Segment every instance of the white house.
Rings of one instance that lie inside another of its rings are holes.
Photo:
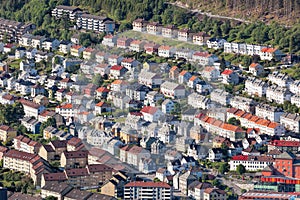
[[[239,82],[239,77],[236,72],[232,71],[234,70],[227,69],[225,70],[221,73],[222,77],[222,83],[227,84],[238,84]]]
[[[217,80],[220,76],[220,71],[216,68],[212,66],[206,66],[202,72],[201,73],[202,77],[207,79],[209,81],[213,81]]]
[[[194,92],[195,93],[190,94],[188,97],[188,105],[190,105],[195,108],[207,109],[211,107],[211,102],[210,98],[207,98],[207,97]]]
[[[163,57],[170,58],[168,57],[173,57],[175,53],[175,48],[174,48],[170,46],[163,45],[159,47],[158,50],[158,56]]]
[[[266,92],[269,85],[264,81],[260,79],[253,77],[248,77],[246,81],[245,82],[245,91],[250,95],[259,96],[257,97],[262,97],[266,95]]]
[[[236,171],[238,165],[243,165],[247,171],[257,171],[262,170],[266,167],[274,163],[274,159],[272,157],[264,156],[251,156],[243,155],[239,155],[237,156],[233,156],[229,163],[231,172],[232,171]]]
[[[161,85],[160,89],[161,93],[165,95],[167,97],[174,98],[172,99],[179,98],[184,98],[186,95],[185,87],[182,85],[177,84],[177,83],[167,81],[162,84]]]
[[[258,63],[252,63],[249,67],[249,73],[253,74],[255,76],[259,76],[263,74],[264,72],[264,67]]]
[[[152,122],[156,122],[158,121],[160,117],[164,115],[162,111],[155,107],[151,106],[146,106],[142,108],[140,112],[143,114],[144,120]]]
[[[219,49],[223,48],[224,47],[224,43],[227,41],[225,39],[215,38],[211,38],[207,40],[207,44],[208,48]]]

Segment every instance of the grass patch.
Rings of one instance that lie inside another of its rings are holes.
[[[131,30],[121,33],[120,32],[120,36],[123,36],[141,40],[145,40],[154,42],[161,45],[167,45],[172,46],[179,49],[182,48],[187,48],[193,50],[198,51],[202,50],[202,47],[198,45],[193,44],[189,42],[179,41],[174,39],[168,38],[166,38],[160,35],[154,35],[142,32],[138,32]]]

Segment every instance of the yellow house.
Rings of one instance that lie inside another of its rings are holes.
[[[128,128],[129,129],[122,129],[120,132],[120,136],[121,140],[125,141],[123,142],[125,143],[129,143],[138,142],[139,138],[140,138],[136,130]]]
[[[4,142],[9,141],[12,139],[17,136],[17,131],[10,127],[6,125],[1,125],[0,128],[0,140]]]
[[[123,194],[123,189],[125,181],[126,183],[127,178],[125,175],[120,172],[119,172],[116,174],[109,180],[104,183],[101,188],[101,194],[102,194],[114,197],[116,198],[123,197],[122,192]]]

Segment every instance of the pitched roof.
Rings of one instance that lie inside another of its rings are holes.
[[[150,182],[134,181],[136,182],[131,182],[125,185],[124,187],[147,187],[162,188],[166,188],[170,189],[171,187],[171,186],[164,182]]]
[[[78,150],[80,151],[70,151],[66,152],[66,151],[62,153],[65,155],[66,159],[77,158],[87,158],[88,154],[88,151],[82,150]]]
[[[140,112],[145,113],[151,114],[151,115],[155,114],[158,110],[158,108],[150,106],[146,106],[142,108]]]
[[[124,67],[119,65],[116,65],[112,66],[110,70],[114,70],[119,71],[123,69]]]
[[[289,159],[290,160],[295,158],[295,155],[289,152],[283,152],[283,153],[277,156],[276,159]]]
[[[223,75],[229,75],[233,73],[233,70],[227,69],[223,71],[222,74]]]

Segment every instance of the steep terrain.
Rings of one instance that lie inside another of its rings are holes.
[[[209,12],[220,15],[235,17],[254,21],[258,19],[265,22],[274,21],[288,25],[292,25],[293,23],[297,22],[300,15],[300,0],[182,0],[178,1],[172,0],[171,1],[187,7],[191,9],[197,9],[202,11]]]

